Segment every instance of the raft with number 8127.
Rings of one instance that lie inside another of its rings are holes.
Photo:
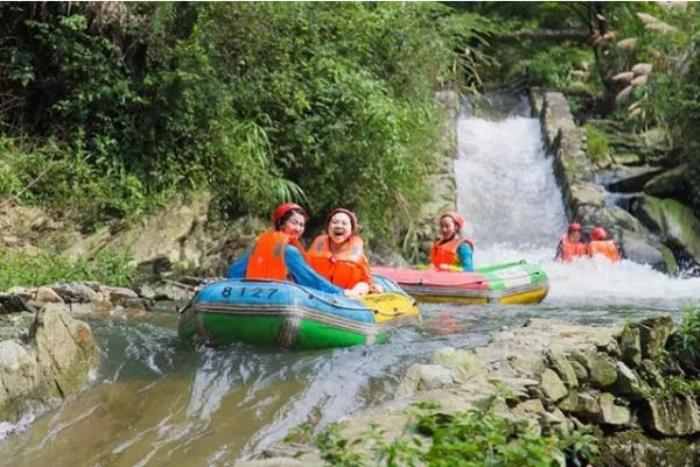
[[[418,300],[425,302],[475,304],[491,303],[514,304],[529,304],[542,302],[549,290],[548,277],[541,267],[522,261],[495,265],[478,269],[473,272],[467,272],[443,270],[377,267],[372,269],[374,273],[387,277],[398,283],[403,290]]]
[[[224,280],[204,285],[181,312],[178,327],[178,335],[185,340],[195,339],[211,346],[239,342],[260,346],[299,349],[316,349],[378,343],[386,341],[388,332],[395,327],[419,320],[420,316],[414,300],[406,294],[393,282],[377,276],[375,280],[385,292],[352,299],[341,295],[331,295],[293,283],[280,281]]]

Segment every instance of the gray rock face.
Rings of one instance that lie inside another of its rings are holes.
[[[560,400],[566,396],[568,392],[565,385],[556,373],[547,367],[542,374],[540,385],[545,396],[555,402]]]
[[[581,364],[585,366],[588,371],[591,385],[598,388],[604,388],[613,384],[617,378],[616,364],[608,355],[598,352],[593,351],[573,353],[572,357]]]
[[[608,184],[608,190],[615,192],[639,192],[643,190],[646,183],[656,176],[660,174],[664,171],[663,167],[650,166],[624,167],[619,168],[614,180]]]
[[[663,242],[672,249],[681,251],[696,262],[700,262],[700,220],[694,214],[692,209],[673,199],[663,199],[645,195],[644,201],[638,210],[638,215],[644,224],[661,237]]]
[[[633,400],[641,399],[644,394],[645,386],[642,380],[635,373],[635,372],[622,362],[617,362],[617,379],[614,388],[616,393],[624,395]]]
[[[673,329],[673,321],[669,316],[645,319],[637,325],[640,333],[640,344],[642,357],[653,359],[657,354],[665,345]]]
[[[686,436],[700,433],[700,412],[696,401],[691,395],[674,395],[645,399],[640,414],[640,422],[645,429],[658,435],[665,436]]]
[[[557,373],[568,388],[575,388],[579,386],[579,384],[576,372],[566,356],[558,352],[552,351],[547,352],[547,358],[551,366]]]
[[[622,360],[628,365],[632,367],[636,367],[641,363],[642,357],[640,334],[638,327],[625,326],[619,338],[619,345],[620,347]]]
[[[650,195],[663,198],[667,197],[674,198],[683,197],[687,196],[685,178],[688,168],[686,164],[682,164],[677,167],[659,174],[647,182],[644,187],[644,192]]]
[[[639,235],[633,231],[623,230],[621,236],[621,244],[628,258],[632,261],[642,264],[649,264],[655,269],[663,272],[667,272],[668,268],[666,260],[660,249],[653,246]]]
[[[32,404],[58,397],[66,397],[80,388],[86,381],[90,370],[97,362],[98,357],[91,330],[87,324],[72,318],[61,309],[62,304],[48,304],[46,310],[38,313],[28,335],[29,343],[25,344],[13,339],[0,341],[0,419],[14,419]]]

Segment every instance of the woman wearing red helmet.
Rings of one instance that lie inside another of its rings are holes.
[[[277,207],[272,215],[273,228],[263,233],[257,238],[256,243],[252,250],[230,267],[227,274],[228,278],[243,278],[251,280],[287,280],[325,292],[335,294],[343,294],[342,290],[329,282],[315,272],[305,260],[303,247],[299,240],[304,231],[307,215],[302,207],[294,203],[286,203]]]
[[[557,261],[568,262],[572,261],[576,258],[586,256],[587,254],[587,248],[582,238],[582,227],[579,223],[573,222],[567,227],[567,233],[562,235],[556,251],[555,260]]]
[[[464,219],[458,212],[447,212],[440,217],[440,238],[433,244],[430,254],[430,261],[433,266],[438,269],[452,269],[457,268],[463,271],[474,271],[473,260],[474,242],[469,238],[459,235],[464,224]]]
[[[343,208],[336,208],[329,213],[325,223],[325,234],[318,235],[307,252],[307,258],[312,267],[321,275],[336,285],[344,289],[348,295],[364,295],[374,289],[369,262],[364,253],[363,241],[357,234],[357,217],[353,212]]]
[[[613,240],[608,240],[606,231],[601,227],[596,227],[591,232],[591,240],[587,247],[587,254],[591,257],[598,256],[602,256],[613,262],[619,262],[621,258],[621,254],[620,250],[616,245]]]

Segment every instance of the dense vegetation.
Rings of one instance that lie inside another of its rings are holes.
[[[466,47],[479,46],[492,29],[485,19],[438,4],[172,3],[4,3],[0,9],[0,197],[10,193],[25,201],[74,209],[87,228],[114,218],[136,216],[169,197],[201,189],[213,190],[219,211],[225,218],[245,213],[265,214],[281,200],[303,201],[318,217],[338,203],[358,210],[369,234],[386,234],[408,225],[412,212],[426,196],[425,177],[433,171],[431,161],[440,115],[433,103],[434,93],[441,85],[470,86],[483,56],[464,52]]]

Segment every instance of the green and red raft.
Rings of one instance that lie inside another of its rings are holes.
[[[393,279],[410,295],[422,302],[451,302],[469,304],[479,304],[495,302],[505,304],[529,304],[541,302],[547,295],[549,288],[547,275],[541,267],[522,261],[495,265],[478,269],[472,272],[426,269],[375,267],[372,272]]]

